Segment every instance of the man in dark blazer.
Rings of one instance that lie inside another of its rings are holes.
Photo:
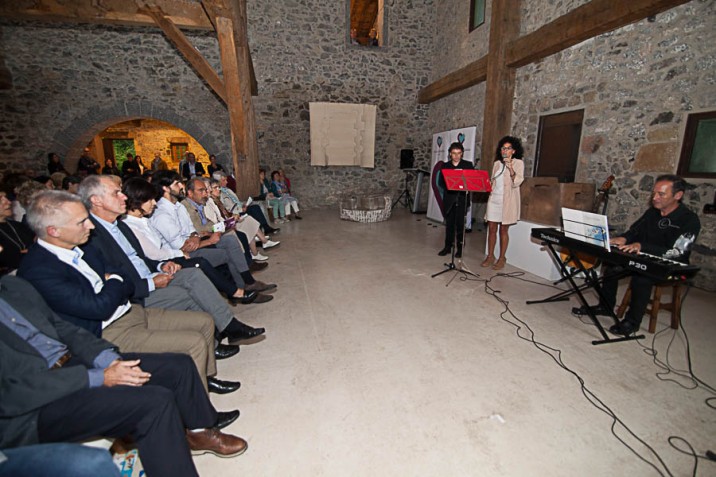
[[[89,176],[80,185],[79,194],[90,213],[90,220],[95,227],[88,241],[82,248],[86,252],[92,250],[101,255],[106,266],[119,270],[134,283],[135,291],[131,299],[132,303],[142,304],[146,308],[162,308],[166,309],[204,311],[212,317],[217,330],[231,340],[250,338],[264,333],[264,328],[253,328],[237,320],[229,310],[228,304],[199,268],[185,269],[173,262],[159,262],[146,257],[137,238],[129,227],[117,218],[126,211],[126,197],[121,191],[120,186],[109,177],[103,176]]]
[[[27,212],[28,224],[37,231],[38,240],[27,254],[17,275],[28,280],[42,295],[50,307],[62,318],[90,331],[98,337],[103,337],[117,346],[124,352],[175,352],[189,354],[194,361],[203,383],[208,385],[208,390],[224,394],[238,389],[241,384],[215,379],[216,367],[214,356],[214,322],[206,313],[158,309],[146,309],[138,304],[130,304],[129,300],[134,293],[134,283],[122,276],[122,272],[112,273],[106,268],[102,258],[93,248],[84,253],[77,247],[85,242],[94,226],[89,220],[87,210],[77,196],[61,191],[47,191],[37,194]],[[238,353],[238,347],[234,347],[234,354]]]
[[[51,310],[33,287],[18,277],[7,276],[0,280],[0,382],[3,386],[0,404],[0,449],[38,443],[79,441],[98,436],[111,437],[134,436],[147,475],[198,476],[189,449],[199,453],[209,452],[226,457],[243,453],[248,445],[243,439],[219,432],[214,426],[217,415],[203,390],[195,367],[188,356],[177,354],[118,354],[111,344],[61,319]]]
[[[460,259],[462,255],[463,238],[463,234],[467,209],[467,193],[458,191],[448,190],[446,186],[443,201],[443,212],[446,222],[446,231],[444,248],[437,255],[444,256],[451,253],[454,244],[456,248],[455,257]],[[442,166],[441,171],[459,169],[474,169],[474,165],[470,162],[463,159],[464,148],[460,142],[455,142],[450,145],[448,156],[448,160]],[[445,184],[442,172],[440,172],[440,176],[443,186]]]
[[[202,164],[196,161],[195,155],[190,152],[185,155],[187,160],[183,163],[182,168],[182,176],[187,180],[198,176],[199,177],[204,176],[206,173],[204,168]]]

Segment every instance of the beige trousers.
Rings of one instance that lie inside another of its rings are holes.
[[[158,308],[144,308],[140,305],[134,304],[129,312],[111,324],[102,331],[102,337],[117,346],[121,352],[137,352],[152,353],[171,352],[188,354],[194,361],[205,389],[207,385],[206,377],[216,375],[216,365],[214,353],[214,322],[210,315],[203,312],[170,310]]]

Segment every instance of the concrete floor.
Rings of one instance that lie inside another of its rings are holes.
[[[264,339],[243,346],[238,357],[219,362],[219,378],[240,380],[243,388],[231,395],[211,397],[218,410],[241,408],[241,418],[226,430],[246,438],[250,446],[245,455],[230,460],[205,455],[194,459],[203,476],[533,476],[692,475],[693,459],[674,450],[666,440],[673,435],[684,437],[700,454],[716,448],[716,415],[704,400],[715,395],[703,387],[694,388],[691,381],[672,374],[664,381],[656,375],[662,371],[643,347],[652,347],[652,334],[643,341],[592,346],[591,341],[599,337],[595,327],[570,315],[577,301],[527,306],[524,300],[544,298],[554,292],[549,283],[531,275],[495,277],[496,272],[478,267],[483,258],[484,233],[468,234],[464,264],[482,276],[466,281],[449,273],[433,279],[430,275],[443,269],[444,258],[435,255],[442,245],[444,229],[398,206],[390,220],[376,225],[341,221],[337,210],[307,210],[305,220],[284,225],[280,234],[281,246],[268,252],[271,264],[258,278],[280,284],[272,303],[241,307],[239,317],[247,323],[268,328]],[[683,319],[689,339],[693,372],[702,380],[716,388],[714,294],[692,288],[684,302]],[[668,329],[668,314],[662,313],[655,345],[659,358],[682,370],[687,367],[684,334]],[[716,475],[716,463],[700,460],[697,475]],[[611,433],[616,418],[615,433],[655,468],[641,460]],[[540,346],[517,337],[530,338],[530,328]],[[503,272],[511,275],[520,270],[509,266]],[[488,286],[510,309],[485,290]]]

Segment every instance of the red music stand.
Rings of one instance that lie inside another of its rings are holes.
[[[491,187],[487,171],[471,169],[441,169],[447,190],[464,192],[465,196],[470,192],[491,192]],[[452,250],[451,263],[445,263],[445,269],[430,276],[433,278],[450,271],[454,271],[475,277],[479,276],[462,268],[455,267],[455,246]],[[463,244],[464,242],[464,230],[463,232]],[[450,285],[451,279],[446,286]]]
[[[491,192],[491,187],[487,171],[470,169],[442,169],[442,173],[444,177],[447,190],[467,192]]]

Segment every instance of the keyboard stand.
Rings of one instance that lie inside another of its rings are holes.
[[[645,335],[634,335],[623,337],[611,338],[607,333],[595,314],[592,311],[585,297],[582,292],[589,289],[593,289],[597,294],[599,298],[599,302],[602,307],[610,310],[610,315],[615,324],[619,322],[613,310],[605,305],[606,301],[601,288],[601,284],[605,277],[599,278],[594,268],[588,269],[582,262],[575,251],[564,245],[560,245],[567,249],[578,269],[584,274],[585,279],[585,284],[579,285],[574,281],[574,274],[570,273],[566,265],[561,259],[553,243],[546,241],[543,243],[548,249],[560,267],[560,273],[564,279],[569,283],[571,289],[541,300],[535,300],[527,301],[526,304],[545,303],[568,300],[571,295],[576,294],[587,313],[586,313],[599,331],[603,338],[602,340],[593,340],[591,344],[596,345],[601,344],[644,339]],[[627,272],[618,274],[623,277]]]

